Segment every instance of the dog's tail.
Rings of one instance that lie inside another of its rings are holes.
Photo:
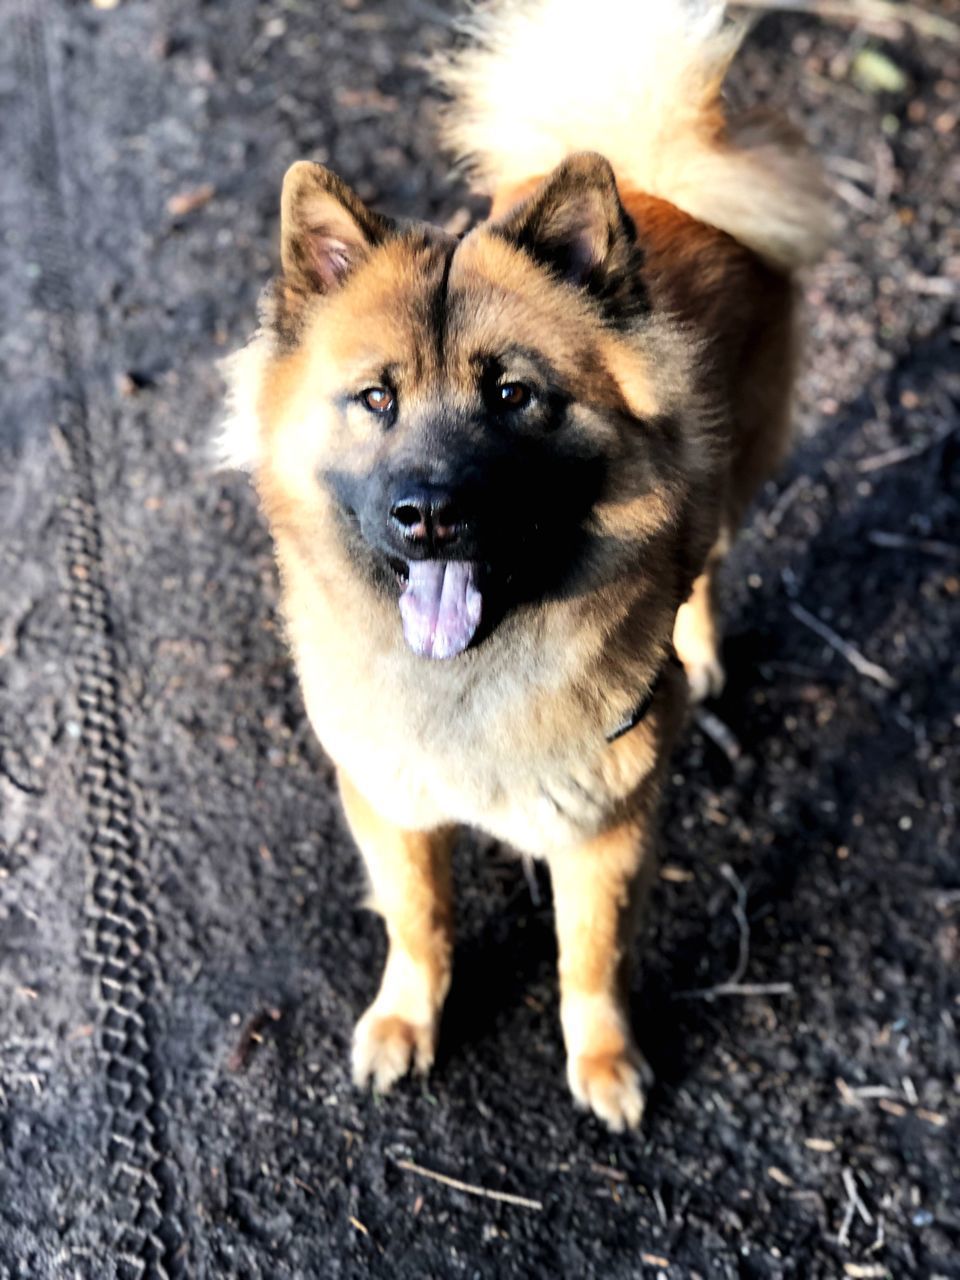
[[[445,126],[446,141],[471,167],[479,185],[490,195],[524,186],[576,151],[599,151],[611,161],[621,185],[664,199],[697,219],[725,231],[778,267],[788,271],[818,258],[830,236],[831,220],[818,165],[789,124],[757,112],[727,120],[720,95],[724,77],[744,34],[744,26],[728,20],[722,0],[491,0],[465,19],[466,46],[440,62],[438,78],[455,99]]]

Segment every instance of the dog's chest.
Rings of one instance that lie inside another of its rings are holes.
[[[361,658],[357,649],[294,644],[310,722],[328,754],[383,816],[405,829],[429,829],[448,824],[472,825],[515,847],[536,854],[573,844],[602,829],[609,812],[638,781],[632,774],[611,767],[610,751],[596,714],[557,679],[557,688],[545,691],[526,666],[502,668],[495,680],[485,674],[460,682],[438,668],[436,681],[403,679],[404,665]]]

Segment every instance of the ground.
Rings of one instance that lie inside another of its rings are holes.
[[[638,1039],[658,1075],[642,1133],[615,1137],[571,1106],[564,1083],[547,881],[485,840],[464,836],[458,862],[458,950],[440,1058],[431,1076],[382,1098],[356,1092],[347,1078],[350,1028],[373,994],[385,948],[380,921],[363,910],[360,872],[283,648],[270,546],[246,481],[214,472],[208,447],[222,389],[215,362],[252,332],[258,290],[274,267],[278,181],[296,157],[324,159],[387,211],[463,222],[479,208],[436,150],[433,126],[444,105],[425,83],[421,55],[450,37],[433,2],[0,0],[2,354],[0,396],[0,1276],[7,1278],[417,1276],[960,1277],[960,891],[956,799],[960,765],[960,374],[956,3],[910,10],[921,26],[866,27],[778,13],[760,21],[734,79],[734,97],[786,106],[823,153],[846,224],[827,260],[805,279],[809,329],[794,455],[757,504],[725,576],[727,690],[690,729],[676,758],[663,824],[664,863],[634,996]],[[483,1198],[428,1179],[410,1163],[529,1203]]]

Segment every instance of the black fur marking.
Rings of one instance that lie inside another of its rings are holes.
[[[490,426],[512,430],[515,423],[529,423],[536,426],[544,434],[554,431],[562,425],[572,397],[560,385],[554,369],[541,353],[517,346],[511,346],[496,355],[479,354],[473,358],[479,372],[479,384]],[[521,381],[529,384],[532,395],[531,402],[520,410],[503,409],[496,401],[495,390],[504,379]],[[523,426],[519,426],[520,432],[528,429]]]
[[[605,321],[617,329],[628,330],[650,314],[650,301],[642,276],[645,260],[634,223],[620,201],[610,164],[600,156],[581,155],[569,158],[547,178],[537,192],[489,230],[527,254],[559,280],[582,289],[595,300]]]
[[[458,241],[452,240],[446,248],[442,277],[432,297],[431,310],[431,324],[436,340],[436,355],[438,367],[443,367],[446,332],[448,291],[449,291],[449,280],[454,255],[458,246]]]
[[[395,587],[394,579],[384,569],[395,558],[409,559],[409,550],[398,543],[388,520],[389,495],[399,479],[423,477],[454,492],[470,519],[454,558],[475,560],[488,566],[499,615],[516,605],[560,597],[583,564],[590,540],[590,515],[606,484],[606,462],[599,456],[568,448],[561,453],[541,440],[509,440],[491,434],[479,445],[469,439],[449,440],[443,448],[435,432],[422,436],[419,461],[407,447],[394,457],[388,450],[371,470],[359,474],[335,468],[320,473],[317,480],[331,493],[339,510],[344,543],[357,564],[367,561],[365,571],[369,580]]]

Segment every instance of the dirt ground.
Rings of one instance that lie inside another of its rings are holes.
[[[960,1277],[960,880],[956,812],[960,759],[960,378],[957,3],[913,7],[924,27],[869,29],[781,14],[765,17],[751,38],[732,87],[736,100],[782,103],[808,129],[825,158],[846,228],[807,282],[810,333],[793,458],[759,501],[725,576],[729,686],[678,751],[663,824],[664,866],[634,1000],[638,1037],[659,1077],[640,1136],[612,1136],[569,1104],[562,1068],[548,884],[487,840],[462,839],[454,984],[434,1073],[384,1099],[354,1092],[346,1072],[350,1027],[373,994],[385,948],[380,922],[361,909],[361,877],[279,636],[272,551],[246,481],[213,472],[208,446],[222,388],[215,361],[252,332],[258,290],[274,267],[278,182],[294,158],[321,158],[388,211],[445,220],[478,209],[436,150],[433,125],[443,107],[420,71],[422,53],[449,39],[442,7],[427,0],[158,0],[0,0],[0,313],[0,1277],[628,1277]],[[410,1163],[529,1203],[469,1195],[403,1166]],[[732,975],[761,993],[709,994]]]

